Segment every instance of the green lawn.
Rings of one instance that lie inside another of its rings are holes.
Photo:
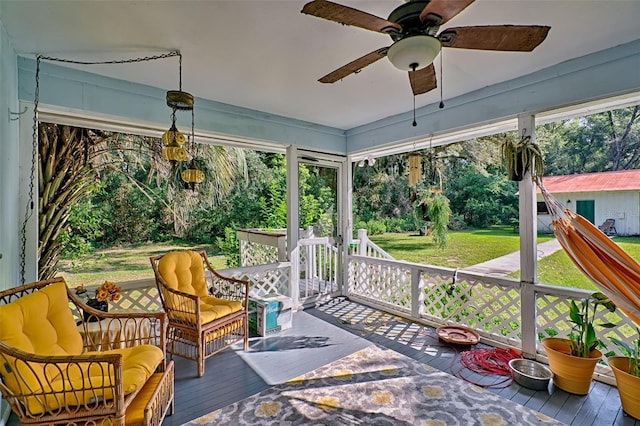
[[[370,236],[371,240],[392,255],[395,259],[455,268],[463,268],[479,263],[519,250],[519,237],[510,226],[498,226],[487,229],[460,231],[449,231],[447,248],[441,249],[436,246],[430,236],[420,236],[415,233],[391,233],[380,235]],[[553,235],[540,235],[537,242],[543,242],[552,239]]]
[[[458,267],[463,268],[482,262],[519,250],[519,238],[510,227],[493,227],[488,229],[469,231],[453,231],[449,233],[449,245],[444,249],[437,248],[430,237],[422,236],[415,234],[389,234],[370,236],[371,240],[397,259],[419,263],[423,263],[454,268]],[[594,284],[578,270],[562,249],[538,262],[538,278],[539,282],[558,286],[597,290]],[[617,237],[613,239],[633,258],[640,261],[640,237]],[[553,239],[553,235],[539,235],[538,243]],[[514,271],[509,277],[519,278],[520,271]]]
[[[373,241],[398,260],[455,268],[463,268],[519,250],[519,238],[510,227],[493,227],[488,229],[461,231],[451,231],[448,235],[449,242],[446,248],[440,249],[434,244],[431,237],[418,235],[414,233],[391,233],[369,237]],[[217,269],[225,268],[225,256],[215,255],[209,246],[191,247],[170,243],[156,243],[137,246],[120,246],[98,251],[94,254],[75,260],[62,260],[59,265],[59,272],[72,287],[79,284],[98,285],[107,280],[119,282],[154,277],[148,257],[161,254],[173,249],[193,248],[206,250],[213,267]],[[561,286],[596,290],[595,286],[577,269],[562,250],[538,261],[539,282]],[[618,237],[613,239],[635,259],[640,260],[640,237]],[[539,235],[538,243],[552,239],[553,235]],[[519,271],[515,271],[510,277],[519,277]]]
[[[562,250],[542,259],[538,263],[538,276],[539,282],[567,287],[579,288],[593,290],[597,290],[596,286],[576,267],[563,250]],[[633,258],[640,261],[640,237],[616,237],[612,239],[626,252]]]
[[[84,284],[89,286],[102,284],[106,280],[119,282],[153,277],[153,271],[149,260],[150,256],[162,254],[174,249],[184,249],[189,248],[206,250],[210,261],[214,268],[225,268],[225,256],[213,256],[211,248],[207,246],[196,247],[176,244],[177,243],[150,243],[137,246],[118,246],[102,250],[97,250],[94,254],[85,256],[76,260],[61,260],[58,267],[59,275],[63,276],[70,286]]]

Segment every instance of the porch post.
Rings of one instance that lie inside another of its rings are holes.
[[[298,169],[298,152],[295,146],[291,145],[287,147],[286,154],[287,184],[287,252],[288,258],[291,262],[289,285],[289,296],[292,298],[295,309],[300,306],[299,293],[299,262],[293,262],[300,257],[294,255],[294,251],[298,251],[299,215],[299,195],[298,190],[299,186]]]
[[[349,248],[353,240],[353,160],[349,155],[344,166],[341,181],[343,186],[341,207],[342,206],[343,212],[340,212],[342,218],[343,232],[342,258],[344,261],[339,273],[343,276],[339,281],[340,291],[342,295],[348,295],[349,289],[349,255],[350,253]]]
[[[537,280],[537,209],[535,185],[531,178],[531,173],[527,172],[523,180],[519,182],[519,226],[520,246],[521,316],[522,338],[522,353],[525,358],[535,358],[536,350],[536,309],[535,290],[534,286]],[[518,130],[519,136],[531,136],[530,142],[535,144],[535,115],[524,114],[518,116]]]

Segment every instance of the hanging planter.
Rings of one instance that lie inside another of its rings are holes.
[[[518,140],[511,137],[505,138],[500,145],[500,154],[504,162],[510,180],[517,181],[521,181],[527,172],[531,172],[532,178],[542,177],[544,172],[543,159],[542,154],[538,146],[530,141],[530,136],[524,136]]]
[[[451,212],[448,198],[442,194],[440,190],[422,189],[418,194],[415,204],[416,208],[416,214],[420,216],[427,224],[424,235],[432,235],[434,241],[438,247],[443,248],[447,245],[447,239],[448,225]]]

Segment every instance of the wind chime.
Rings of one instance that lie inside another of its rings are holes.
[[[191,160],[187,169],[182,171],[181,177],[187,188],[194,190],[196,185],[204,180],[204,172],[198,169],[196,165],[195,158],[196,150],[194,128],[194,99],[192,95],[182,90],[182,56],[179,54],[179,90],[175,90],[167,91],[166,98],[167,105],[172,109],[172,126],[162,136],[162,141],[166,146],[162,152],[162,157],[170,162],[173,168],[179,162],[185,161],[188,157],[188,153],[182,146],[189,142],[191,153]],[[191,133],[188,139],[176,127],[176,111],[191,111]]]
[[[420,179],[421,175],[421,163],[422,155],[418,154],[409,154],[409,183],[410,187],[415,188]]]

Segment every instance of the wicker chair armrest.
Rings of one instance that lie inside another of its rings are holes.
[[[54,364],[58,363],[63,364],[77,362],[103,362],[113,364],[119,367],[122,365],[122,354],[114,353],[96,353],[72,355],[43,355],[26,352],[11,346],[1,341],[0,342],[0,356],[4,356],[5,354],[11,357],[28,362]]]
[[[209,294],[217,298],[235,300],[242,302],[244,309],[247,309],[249,294],[249,281],[225,276],[216,271],[209,262],[206,256],[203,256],[205,264],[209,273],[208,278],[208,286]]]
[[[39,355],[25,352],[0,342],[0,361],[7,371],[0,384],[3,395],[12,408],[21,419],[46,417],[52,415],[62,418],[72,418],[82,411],[116,415],[125,411],[125,399],[123,387],[123,358],[121,354],[116,354],[46,355]],[[96,372],[102,372],[103,380],[96,380]],[[92,379],[84,374],[92,370]]]
[[[242,302],[244,308],[246,309],[248,303],[249,291],[249,281],[227,277],[221,275],[212,269],[208,282],[209,294],[217,298],[235,300]]]
[[[167,313],[163,312],[132,311],[128,312],[105,312],[89,306],[72,293],[68,291],[68,296],[75,307],[74,311],[78,329],[82,335],[85,350],[106,350],[129,347],[145,344],[156,346],[166,352]]]
[[[160,287],[160,292],[163,302],[163,306],[167,314],[170,321],[174,322],[178,322],[186,325],[197,326],[201,311],[200,300],[198,296],[194,295],[170,288],[161,277],[157,277]]]

